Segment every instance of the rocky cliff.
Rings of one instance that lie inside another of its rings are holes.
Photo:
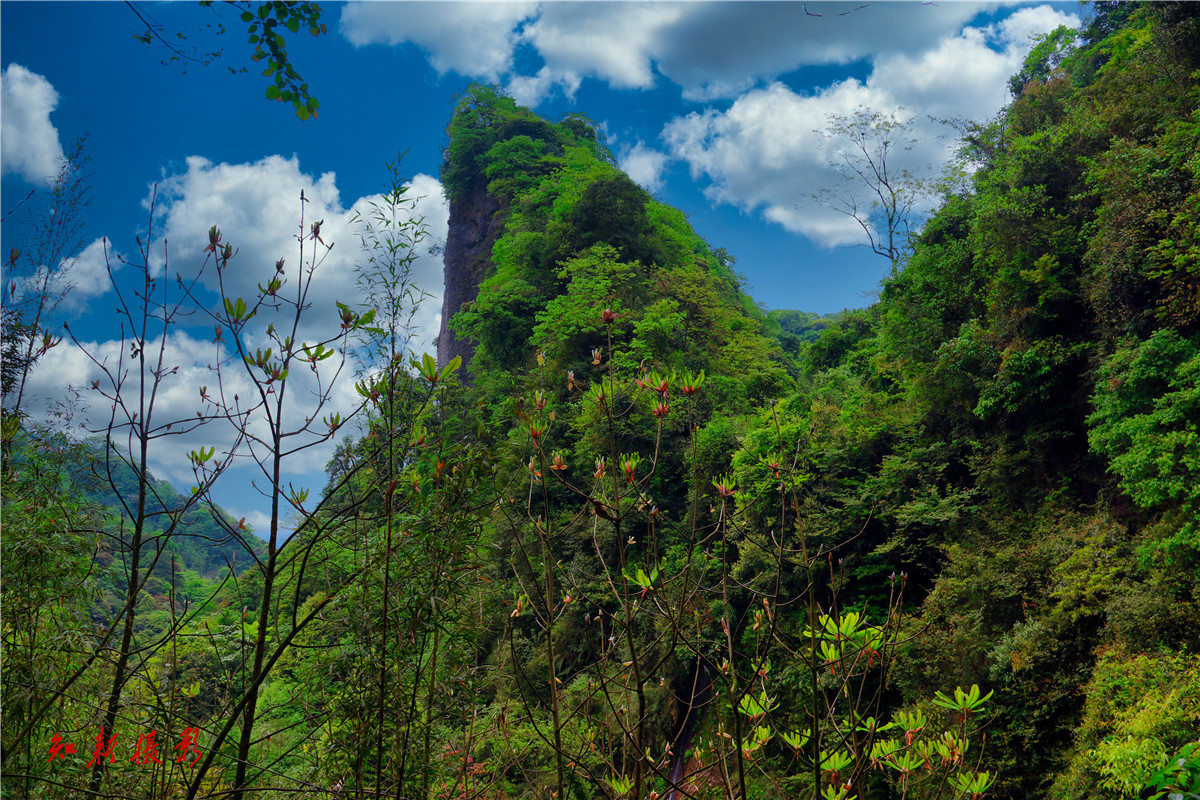
[[[457,356],[462,357],[465,366],[475,351],[472,341],[457,338],[449,326],[449,322],[464,305],[476,300],[480,283],[486,276],[491,266],[492,246],[504,227],[496,217],[502,206],[481,184],[462,196],[451,197],[448,234],[444,252],[444,287],[441,325],[438,337],[437,356],[439,365],[444,365]]]

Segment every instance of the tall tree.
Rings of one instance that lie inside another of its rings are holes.
[[[903,165],[917,144],[912,117],[899,110],[889,114],[861,107],[849,115],[830,115],[826,129],[821,133],[833,150],[833,165],[842,177],[839,184],[819,190],[814,196],[822,205],[851,218],[861,227],[873,252],[888,259],[894,276],[910,239],[920,201],[928,192],[928,180]]]

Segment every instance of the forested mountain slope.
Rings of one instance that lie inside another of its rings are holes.
[[[604,326],[590,311],[599,302],[618,314],[630,341],[630,358],[651,359],[671,369],[713,364],[722,374],[742,376],[749,399],[763,399],[785,384],[782,354],[770,339],[779,329],[740,290],[729,255],[709,247],[690,227],[681,213],[656,201],[617,168],[587,121],[576,116],[551,124],[491,89],[477,85],[462,98],[447,131],[450,137],[443,177],[452,208],[470,207],[487,217],[488,238],[492,249],[468,265],[447,252],[447,282],[478,280],[478,296],[461,308],[448,299],[443,312],[457,338],[472,342],[476,348],[467,366],[489,393],[504,392],[505,374],[526,365],[533,351],[541,350],[556,370],[583,366],[591,355],[580,351]],[[461,219],[461,226],[482,226],[480,219]]]
[[[1166,5],[1104,7],[1079,37],[1063,29],[1042,43],[1013,82],[1014,102],[997,120],[968,129],[962,152],[968,171],[922,230],[900,274],[886,282],[877,305],[845,316],[803,349],[797,391],[785,390],[779,372],[755,374],[765,366],[792,364],[775,350],[783,333],[742,304],[758,349],[729,348],[730,338],[680,298],[682,288],[710,285],[722,267],[695,241],[671,252],[666,212],[599,161],[583,167],[564,131],[509,107],[505,121],[481,126],[473,109],[452,121],[446,177],[451,196],[485,185],[500,201],[505,227],[477,301],[450,324],[476,343],[482,391],[494,400],[512,389],[508,373],[541,351],[549,374],[582,373],[604,326],[594,310],[611,306],[631,330],[629,362],[681,369],[739,376],[744,396],[718,396],[699,426],[691,492],[704,493],[712,478],[730,469],[737,486],[763,486],[783,428],[801,445],[791,454],[807,534],[841,546],[843,603],[872,602],[891,572],[907,572],[923,632],[906,645],[892,675],[894,689],[911,703],[951,684],[995,688],[987,757],[1003,774],[995,790],[1015,797],[1128,791],[1200,730],[1200,680],[1196,664],[1200,461],[1198,377],[1200,314],[1197,76],[1200,37],[1191,7]],[[709,270],[684,276],[671,266],[689,257]],[[647,337],[652,332],[686,331],[675,343]],[[585,248],[598,240],[610,245],[603,260]],[[640,265],[611,275],[613,260]]]
[[[1135,796],[1138,785],[1184,743],[1200,735],[1198,572],[1200,564],[1200,255],[1196,237],[1200,208],[1200,119],[1197,115],[1200,37],[1195,6],[1170,4],[1104,6],[1078,40],[1064,28],[1044,42],[1013,81],[1014,101],[996,121],[970,130],[963,152],[973,172],[925,225],[901,274],[885,283],[879,303],[841,322],[811,347],[805,388],[782,406],[798,424],[820,423],[828,433],[812,440],[822,476],[812,484],[813,521],[846,535],[863,525],[852,568],[861,579],[893,568],[914,571],[925,590],[920,618],[929,627],[911,643],[894,676],[903,695],[914,700],[947,681],[993,687],[997,692],[987,751],[1003,775],[999,788],[1006,796]]]
[[[228,530],[240,524],[221,508],[196,507],[168,481],[156,477],[148,471],[146,483],[154,488],[148,493],[147,513],[156,519],[153,527],[161,531],[169,527],[171,514],[179,512],[178,532],[173,533],[166,551],[174,555],[182,569],[210,579],[232,564],[238,573],[249,567],[247,555],[229,541]],[[102,443],[91,442],[85,462],[76,466],[84,471],[78,477],[79,485],[93,487],[90,496],[110,519],[119,519],[134,502],[137,496],[138,475],[128,461],[114,454],[105,462]],[[247,536],[247,541],[255,554],[262,555],[262,544]]]

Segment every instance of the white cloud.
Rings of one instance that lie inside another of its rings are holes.
[[[1001,35],[1004,39],[1019,46],[1029,43],[1033,37],[1046,34],[1061,25],[1076,28],[1080,21],[1075,17],[1066,15],[1059,11],[1048,6],[1037,6],[1019,9],[1000,23]]]
[[[725,112],[711,109],[674,119],[661,134],[671,156],[687,163],[694,178],[706,177],[710,182],[705,192],[712,202],[732,204],[748,211],[760,208],[766,218],[828,247],[862,242],[862,232],[856,222],[812,202],[813,192],[839,182],[837,143],[815,132],[825,128],[830,115],[848,115],[863,107],[887,114],[911,115],[917,142],[911,151],[894,160],[897,166],[921,171],[927,164],[936,172],[951,154],[941,126],[928,118],[959,116],[978,119],[993,115],[1007,100],[1006,78],[1019,69],[1029,49],[1029,36],[1063,24],[1078,25],[1078,18],[1055,11],[1039,8],[1019,10],[1008,22],[983,28],[968,28],[934,42],[922,52],[885,54],[876,59],[866,83],[851,79],[839,81],[811,95],[800,94],[779,82],[744,93]]]
[[[189,158],[185,172],[165,177],[159,185],[153,252],[162,252],[164,239],[170,243],[167,288],[173,288],[176,272],[186,279],[197,274],[205,260],[208,228],[215,224],[238,251],[221,274],[227,293],[252,302],[259,286],[275,275],[276,260],[284,258],[285,293],[301,279],[298,233],[302,190],[306,224],[324,219],[320,236],[333,247],[316,266],[298,339],[309,343],[335,336],[340,328],[335,299],[355,307],[361,299],[354,265],[367,259],[360,246],[361,223],[352,222],[356,211],[366,220],[376,207],[386,209],[385,197],[362,197],[347,209],[342,206],[333,173],[314,177],[301,171],[298,160],[272,156],[251,164],[215,164],[203,158]],[[191,433],[185,423],[201,410],[200,387],[244,407],[257,394],[239,359],[228,360],[219,378],[213,367],[229,356],[212,341],[213,325],[199,316],[182,321],[192,327],[174,329],[162,346],[165,375],[155,402],[156,420],[175,423],[173,434],[152,448],[153,471],[179,484],[193,484],[187,453],[202,446],[215,446],[219,455],[233,451],[236,441],[235,427],[217,420]],[[50,399],[62,397],[71,387],[80,391],[88,431],[105,426],[113,408],[111,379],[123,359],[128,366],[131,343],[97,338],[78,347],[66,340],[39,360],[31,377],[30,393],[44,399],[30,406],[31,413],[47,412]],[[416,311],[414,349],[429,352],[440,323],[442,268],[439,247],[445,239],[449,214],[439,181],[422,173],[411,180],[408,196],[415,202],[400,218],[423,219],[428,232],[411,267],[411,281],[431,295]],[[318,419],[334,410],[346,414],[361,402],[354,388],[354,365],[345,364],[338,373],[339,357],[322,363],[318,374],[299,364],[289,377],[290,413],[285,422],[295,428],[307,417]],[[96,241],[81,252],[69,277],[76,279],[80,297],[96,296],[107,289],[101,242]],[[323,467],[332,452],[330,441],[290,464],[287,479],[319,489]],[[279,347],[264,335],[271,312],[264,308],[247,335],[250,348]],[[305,241],[304,275],[312,268],[313,242]],[[318,411],[314,404],[323,387],[329,387],[329,403]],[[211,262],[203,274],[208,287],[216,286],[217,275]],[[243,473],[239,480],[265,485],[262,477]],[[261,418],[250,429],[261,436],[267,433]],[[121,277],[136,283],[135,271],[127,267]],[[153,342],[146,352],[157,358],[158,344]],[[274,319],[278,330],[287,330],[280,319]],[[125,393],[136,389],[128,382]]]
[[[78,343],[65,339],[60,345],[50,350],[38,361],[30,375],[29,390],[38,398],[59,398],[67,389],[79,392],[81,418],[76,420],[75,434],[104,433],[113,420],[112,439],[119,444],[128,444],[130,416],[138,411],[139,386],[132,356],[131,340],[91,340]],[[189,482],[192,477],[186,453],[198,447],[216,445],[219,453],[232,447],[233,437],[227,426],[210,424],[197,431],[190,431],[188,422],[205,406],[200,400],[199,387],[217,385],[209,366],[216,361],[212,343],[177,330],[165,340],[148,340],[146,351],[149,365],[157,366],[160,353],[164,376],[154,402],[151,424],[165,425],[172,422],[172,435],[157,441],[151,451],[155,472],[178,483]],[[230,375],[230,392],[249,393],[249,383]],[[47,399],[29,409],[37,413],[48,405]]]
[[[74,258],[63,261],[59,268],[65,281],[72,287],[66,296],[63,306],[64,310],[79,310],[85,307],[89,300],[106,294],[112,288],[108,272],[109,266],[116,272],[122,268],[124,258],[112,249],[104,239],[97,239],[90,244]]]
[[[593,77],[619,89],[644,89],[653,86],[660,75],[679,85],[689,99],[729,98],[799,67],[822,64],[848,64],[884,52],[914,55],[942,37],[949,35],[993,3],[957,2],[947,4],[832,2],[811,3],[675,2],[583,2],[351,3],[342,10],[342,33],[355,45],[413,43],[425,50],[434,69],[494,82],[502,79],[522,103],[537,104],[557,87],[570,97],[583,78]],[[544,62],[532,75],[514,71],[514,54],[522,45],[531,48]]]
[[[734,98],[798,68],[817,65],[846,65],[873,59],[877,75],[883,59],[914,65],[923,61],[932,43],[949,41],[974,17],[997,6],[996,2],[892,3],[832,2],[806,3],[686,2],[584,2],[464,2],[352,3],[345,6],[340,20],[343,33],[354,45],[414,43],[425,51],[433,68],[491,82],[503,82],[519,103],[534,106],[557,90],[572,98],[584,78],[594,78],[618,89],[648,89],[662,77],[680,86],[686,99],[701,101]],[[1017,10],[998,26],[977,32],[1023,47],[1031,34],[1043,33],[1074,18],[1045,5]],[[520,47],[529,48],[543,63],[527,74],[516,67],[515,54]]]
[[[235,519],[244,515],[260,535],[265,535],[270,520],[262,511],[270,506],[262,493],[271,487],[269,449],[261,444],[240,444],[237,429],[217,413],[218,409],[201,398],[201,387],[211,396],[245,408],[254,405],[256,390],[238,363],[227,364],[220,376],[212,369],[220,357],[215,342],[175,328],[165,339],[160,334],[147,339],[147,392],[154,391],[149,422],[155,431],[148,450],[150,471],[158,478],[169,480],[180,492],[200,482],[188,454],[213,447],[212,465],[221,464],[227,471],[217,479],[214,490],[223,498],[236,498],[229,510]],[[27,409],[42,418],[63,405],[63,398],[72,398],[69,418],[55,419],[55,427],[77,437],[103,436],[124,452],[138,452],[132,421],[141,407],[142,393],[136,361],[132,356],[133,338],[73,343],[68,339],[41,357],[30,376],[29,391],[35,399]],[[288,450],[306,442],[316,445],[284,461],[283,483],[319,491],[324,484],[323,467],[331,454],[333,443],[314,436],[289,438]],[[303,369],[288,386],[301,407],[316,387],[316,378]],[[330,408],[344,411],[355,405],[354,391],[347,381],[335,387]],[[261,413],[256,413],[246,430],[262,439],[268,432]],[[302,422],[305,410],[294,403],[284,423],[291,428]],[[210,419],[200,422],[196,413],[208,412]],[[156,387],[152,384],[155,372],[162,376]]]
[[[601,78],[617,89],[644,89],[654,85],[653,54],[656,44],[693,7],[687,4],[663,3],[553,3],[543,6],[539,17],[525,26],[522,39],[533,46],[546,63],[550,76],[568,76],[576,81],[580,76]]]
[[[145,396],[154,390],[149,423],[158,432],[148,448],[152,472],[180,487],[197,484],[188,453],[213,446],[216,460],[238,468],[240,476],[224,480],[254,481],[262,488],[271,482],[252,462],[270,463],[270,432],[257,389],[239,360],[208,336],[174,328],[164,340],[160,329],[144,342],[147,361]],[[91,340],[74,343],[68,338],[42,356],[31,373],[27,392],[35,399],[27,407],[36,416],[44,415],[64,396],[79,394],[74,425],[67,428],[76,435],[106,434],[126,452],[137,452],[132,419],[139,411],[143,391],[134,354],[136,340],[127,334],[127,339]],[[311,485],[331,454],[333,441],[321,441],[327,429],[320,420],[335,411],[347,415],[360,403],[353,386],[352,369],[345,368],[329,390],[329,400],[318,407],[314,399],[321,390],[316,373],[297,365],[289,379],[289,393],[282,424],[287,431],[299,430],[307,417],[315,418],[310,434],[293,434],[288,441],[289,451],[303,444],[315,445],[301,456],[284,460],[285,479]],[[231,409],[251,410],[245,430],[258,441],[241,439],[237,425],[222,417],[217,406],[202,399],[201,389]],[[330,386],[336,367],[320,371],[321,384]],[[200,425],[198,413],[212,417]],[[157,386],[152,385],[156,373],[161,376]],[[258,339],[250,347],[267,345]]]
[[[44,186],[52,183],[62,164],[63,150],[56,130],[48,116],[57,107],[59,95],[47,79],[18,64],[12,63],[0,75],[0,159],[3,174],[16,173],[30,183]]]
[[[8,284],[13,303],[40,303],[44,293],[45,301],[42,307],[43,318],[52,318],[84,309],[89,300],[107,293],[111,287],[107,265],[111,263],[114,273],[122,267],[122,256],[111,249],[106,252],[106,242],[98,238],[77,255],[63,259],[52,269],[42,263],[30,274],[16,277]]]
[[[275,263],[282,257],[287,291],[295,292],[301,275],[312,278],[307,299],[312,303],[302,333],[307,341],[317,341],[339,326],[335,300],[354,306],[359,295],[354,264],[363,261],[360,239],[361,225],[353,221],[356,215],[369,217],[371,203],[381,203],[382,196],[363,197],[346,209],[342,204],[333,172],[316,178],[302,172],[298,159],[271,156],[250,164],[215,164],[201,157],[188,158],[186,172],[166,177],[158,187],[159,232],[170,244],[170,273],[194,274],[204,261],[209,227],[215,225],[237,252],[223,276],[227,293],[249,299],[275,274]],[[412,279],[431,296],[423,305],[416,319],[420,327],[417,346],[426,347],[437,329],[433,324],[442,291],[442,267],[439,255],[428,250],[445,239],[449,215],[438,180],[426,175],[414,177],[410,197],[421,198],[412,210],[413,218],[423,219],[430,230],[412,267]],[[308,236],[313,223],[321,222],[321,240],[332,248],[327,251]],[[204,284],[215,289],[218,276],[210,264],[203,274]],[[305,223],[303,257],[299,241],[301,212]],[[319,260],[317,268],[309,273],[315,255]]]
[[[908,53],[921,51],[930,42],[953,33],[987,6],[981,3],[959,2],[942,4],[837,2],[791,3],[701,3],[688,7],[688,12],[653,49],[659,72],[683,88],[685,96],[695,99],[734,97],[752,86],[804,66],[853,63],[883,52]]]
[[[121,266],[121,256],[108,248],[105,239],[97,239],[87,246],[74,260],[67,277],[74,286],[68,300],[77,306],[87,299],[103,295],[111,288],[108,270],[110,263],[115,272]]]
[[[149,365],[162,364],[162,380],[155,393],[150,420],[157,432],[148,449],[150,471],[158,478],[168,480],[182,493],[199,482],[187,455],[196,449],[215,448],[212,463],[222,463],[228,471],[216,480],[215,489],[221,499],[234,498],[233,518],[245,516],[263,536],[270,523],[263,511],[270,504],[259,493],[272,484],[260,466],[252,463],[244,446],[234,455],[237,436],[234,427],[218,417],[197,425],[196,412],[215,409],[201,400],[200,387],[206,387],[210,395],[218,397],[223,389],[227,401],[237,394],[243,407],[254,394],[254,388],[235,364],[220,380],[212,368],[218,355],[213,342],[176,329],[164,340],[159,337],[148,340]],[[25,405],[38,419],[55,414],[54,427],[76,437],[107,436],[121,451],[137,453],[137,444],[131,435],[130,416],[139,409],[140,393],[136,363],[131,357],[131,340],[82,341],[77,345],[68,339],[44,354],[30,375],[28,393],[33,399]],[[333,445],[328,441],[284,462],[283,483],[319,491],[324,484],[323,468]],[[305,375],[290,384],[296,395],[307,395],[314,382]],[[334,405],[347,408],[346,392],[338,391]],[[260,418],[249,429],[260,436],[265,430]],[[118,394],[113,382],[117,375],[125,375]],[[267,449],[256,447],[258,458],[266,457]],[[289,448],[299,442],[291,438]]]
[[[395,3],[360,2],[347,4],[343,9],[340,23],[343,34],[353,45],[415,43],[428,53],[431,65],[441,73],[452,71],[494,82],[511,69],[513,54],[519,35],[515,27],[536,11],[537,4],[528,2],[415,2]]]
[[[170,269],[178,272],[180,263],[192,271],[204,260],[210,224],[219,228],[224,239],[233,243],[238,250],[239,269],[231,275],[235,291],[246,291],[266,276],[264,272],[279,258],[296,259],[295,246],[302,213],[309,224],[323,219],[330,223],[327,239],[340,239],[350,215],[341,206],[334,173],[326,173],[316,179],[301,172],[298,159],[274,155],[253,163],[219,165],[197,155],[186,159],[186,172],[164,176],[157,186],[157,198],[148,197],[143,205],[155,204],[156,224],[170,243]],[[211,272],[206,276],[211,286],[217,276]],[[307,202],[300,202],[302,192]]]
[[[270,515],[258,510],[251,510],[244,512],[231,507],[226,510],[236,519],[240,519],[244,518],[246,525],[254,531],[259,536],[266,539],[270,530],[270,525],[271,519]]]
[[[618,158],[618,166],[623,171],[636,183],[651,192],[656,192],[661,188],[663,181],[663,173],[669,159],[666,154],[648,147],[643,142],[639,141],[635,145],[623,149]]]
[[[520,106],[535,107],[556,88],[560,89],[567,98],[573,98],[581,83],[581,77],[574,72],[556,73],[544,65],[534,76],[523,76],[517,75],[510,78],[506,86],[506,90]]]

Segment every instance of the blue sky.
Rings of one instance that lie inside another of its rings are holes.
[[[169,50],[135,40],[146,28],[126,3],[6,2],[0,4],[0,52],[3,64],[2,209],[6,215],[32,190],[45,188],[63,152],[84,135],[93,202],[82,216],[81,249],[62,274],[75,288],[57,311],[100,361],[116,358],[112,291],[108,291],[104,252],[132,257],[149,227],[148,197],[159,184],[153,237],[156,262],[167,251],[171,273],[196,271],[213,223],[240,248],[235,289],[248,293],[279,257],[293,255],[299,192],[304,189],[309,218],[325,218],[327,238],[337,240],[315,287],[321,300],[310,319],[313,338],[334,319],[332,300],[355,301],[353,265],[359,255],[352,213],[365,208],[388,179],[383,165],[400,152],[434,245],[445,235],[447,211],[436,179],[453,99],[473,80],[496,83],[549,119],[579,111],[598,123],[619,163],[658,198],[683,210],[705,240],[734,254],[752,295],[763,307],[829,312],[868,304],[889,263],[865,249],[855,223],[811,201],[812,193],[837,183],[836,144],[817,136],[829,114],[847,114],[862,106],[912,116],[918,139],[909,166],[938,172],[954,144],[929,117],[986,120],[1007,102],[1007,78],[1020,67],[1032,37],[1063,24],[1077,26],[1086,9],[1066,3],[778,3],[456,2],[322,4],[327,36],[289,36],[289,53],[320,103],[319,118],[301,123],[288,106],[264,99],[267,82],[255,68],[238,13],[222,4],[140,3],[135,7],[186,52],[224,50],[212,64],[165,63]],[[162,414],[190,415],[200,386],[210,384],[211,342],[196,326],[173,335],[169,354],[182,369],[162,402]],[[30,382],[36,409],[99,377],[86,354],[65,344],[49,352]],[[420,349],[429,349],[440,311],[441,265],[435,248],[417,260],[415,278],[434,297],[419,312]],[[231,443],[230,432],[211,429],[190,435],[155,453],[157,469],[182,485],[190,481],[184,453],[195,445]],[[236,474],[216,495],[236,513],[261,522],[265,504]],[[0,253],[25,244],[31,211],[46,213],[37,196],[7,218],[0,233]],[[291,480],[319,488],[328,449],[321,447],[292,469]],[[97,424],[99,401],[85,390],[77,411]],[[348,406],[354,397],[348,380],[340,380],[334,400]],[[23,277],[10,269],[5,285]]]

